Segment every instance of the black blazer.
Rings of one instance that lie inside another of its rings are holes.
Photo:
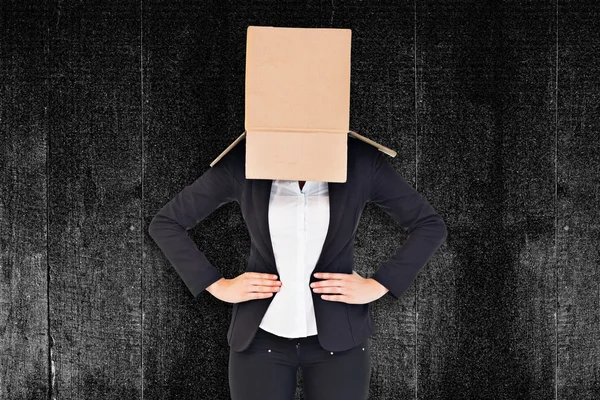
[[[331,272],[352,274],[354,266],[354,240],[360,217],[367,201],[375,203],[409,233],[408,237],[391,258],[380,266],[371,277],[389,289],[388,295],[397,300],[412,283],[430,258],[446,239],[447,231],[443,220],[420,194],[404,180],[386,159],[387,155],[367,143],[348,136],[347,181],[343,183],[329,182],[330,220],[322,251],[313,272]],[[205,288],[223,277],[186,233],[223,204],[234,201],[239,204],[251,238],[251,248],[246,270],[278,275],[268,225],[268,207],[272,179],[245,179],[245,139],[232,149],[217,163],[179,193],[158,211],[149,225],[149,233],[183,280],[194,297],[198,296]],[[313,296],[314,308],[320,345],[328,351],[343,351],[356,346],[377,330],[368,304],[353,304],[324,300],[309,287]],[[277,293],[270,298],[234,303],[227,337],[230,347],[236,351],[243,351],[251,342],[270,303]],[[318,280],[311,274],[309,284]]]

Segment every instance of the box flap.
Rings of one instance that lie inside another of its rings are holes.
[[[379,149],[379,150],[392,157],[395,157],[397,153],[393,150],[374,141],[353,131],[348,132],[350,136],[363,141]]]
[[[364,136],[360,135],[354,131],[348,131],[349,137],[358,139],[363,141],[379,149],[379,150],[392,157],[396,157],[397,152],[370,139]],[[218,161],[242,140],[246,137],[246,133],[245,131],[237,138],[214,160],[210,163],[210,167],[214,166]]]
[[[210,163],[210,167],[211,167],[215,164],[236,145],[245,137],[246,133],[245,131],[237,138],[214,160]]]

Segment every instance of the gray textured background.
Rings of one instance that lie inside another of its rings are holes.
[[[397,303],[386,297],[371,304],[379,330],[373,337],[372,399],[600,399],[600,218],[599,205],[600,1],[246,1],[0,1],[0,399],[228,399],[226,332],[232,307],[205,292],[195,300],[147,233],[148,223],[159,208],[209,168],[209,164],[244,128],[245,33],[248,25],[352,28],[351,128],[399,152],[390,162],[444,216],[449,237],[405,295]],[[242,273],[251,243],[237,203],[222,206],[189,234],[228,279]],[[356,237],[356,270],[364,276],[374,272],[406,238],[404,231],[376,205],[368,204]]]

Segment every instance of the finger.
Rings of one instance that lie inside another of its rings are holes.
[[[259,289],[253,289],[249,292],[252,293],[268,293],[272,294],[278,292],[279,290],[278,288],[260,287],[256,287]]]
[[[344,288],[337,286],[333,286],[331,287],[323,287],[315,288],[312,290],[316,293],[345,293],[345,292]]]
[[[247,272],[246,274],[253,278],[264,279],[275,280],[279,277],[276,275],[267,273],[251,272]]]
[[[249,280],[250,284],[250,285],[257,286],[270,286],[277,287],[281,286],[281,282],[277,280],[263,279],[254,279],[254,278]]]
[[[279,291],[281,287],[277,285],[275,286],[269,284],[265,285],[261,284],[257,284],[255,285],[249,285],[247,289],[250,292],[266,292],[266,291],[270,292]]]
[[[273,293],[270,292],[268,293],[252,292],[247,294],[247,300],[257,299],[261,299],[271,297],[273,296]]]
[[[311,287],[315,288],[316,287],[322,287],[339,286],[343,286],[347,283],[341,280],[325,280],[323,281],[315,282],[311,283]]]
[[[347,279],[350,274],[338,273],[320,272],[321,273],[316,273],[313,275],[317,278],[322,279],[333,279],[340,280]]]
[[[332,301],[345,302],[349,302],[349,300],[348,296],[342,295],[321,295],[321,297],[323,300]]]
[[[281,284],[276,275],[264,273],[259,273],[249,272],[244,275],[244,278],[252,285],[279,285]]]

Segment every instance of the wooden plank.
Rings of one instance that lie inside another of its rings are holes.
[[[51,398],[91,399],[96,398],[141,398],[142,382],[141,358],[142,300],[142,242],[145,234],[140,213],[144,188],[142,182],[140,51],[140,3],[114,0],[100,3],[76,2],[56,4],[49,16],[48,76],[50,91],[48,99],[49,133],[48,191],[49,213],[48,218],[49,278],[49,318],[53,369]]]
[[[554,397],[554,313],[555,309],[554,240],[554,122],[555,12],[552,1],[530,3],[516,2],[435,2],[417,3],[417,70],[419,142],[418,187],[438,208],[450,229],[445,248],[418,279],[418,398],[546,399]]]
[[[413,1],[394,1],[377,4],[370,3],[368,9],[357,9],[356,12],[370,17],[357,19],[357,25],[353,27],[351,118],[350,128],[397,152],[395,157],[384,157],[414,188],[417,183],[417,163],[415,157],[416,139],[415,130],[414,25]],[[413,398],[415,393],[416,321],[415,285],[412,285],[398,301],[386,295],[371,304],[371,310],[378,330],[371,336],[372,352],[372,365],[370,389],[370,399],[389,400]],[[368,202],[363,211],[356,234],[355,253],[355,270],[364,277],[370,277],[396,250],[407,238],[406,232],[388,215],[375,204]],[[336,11],[336,18],[341,18]]]
[[[47,34],[48,24],[45,18],[47,6],[41,3],[28,8],[19,2],[3,2],[0,9],[0,254],[0,400],[47,398],[49,382],[49,343],[47,314],[48,300],[48,279],[46,242],[47,238],[47,184],[45,175],[48,143],[47,106],[48,87],[46,78],[47,62],[45,55],[48,45]]]
[[[589,400],[600,398],[600,255],[599,251],[600,237],[600,35],[598,28],[600,17],[600,4],[596,1],[588,0],[577,2],[558,2],[557,16],[559,20],[558,43],[558,92],[557,165],[556,244],[558,281],[558,328],[557,399]]]
[[[160,208],[210,168],[210,164],[243,130],[245,25],[241,23],[230,29],[225,20],[232,17],[223,9],[211,9],[205,2],[185,1],[174,6],[170,3],[143,3],[144,114],[144,137],[146,160],[144,171],[146,233],[149,223]],[[205,290],[195,299],[173,267],[149,235],[145,244],[144,283],[144,398],[229,399],[228,367],[229,351],[227,335],[231,315],[232,305],[215,298]],[[222,206],[188,232],[190,237],[227,279],[244,273],[249,254],[250,238],[238,204],[232,202]]]

